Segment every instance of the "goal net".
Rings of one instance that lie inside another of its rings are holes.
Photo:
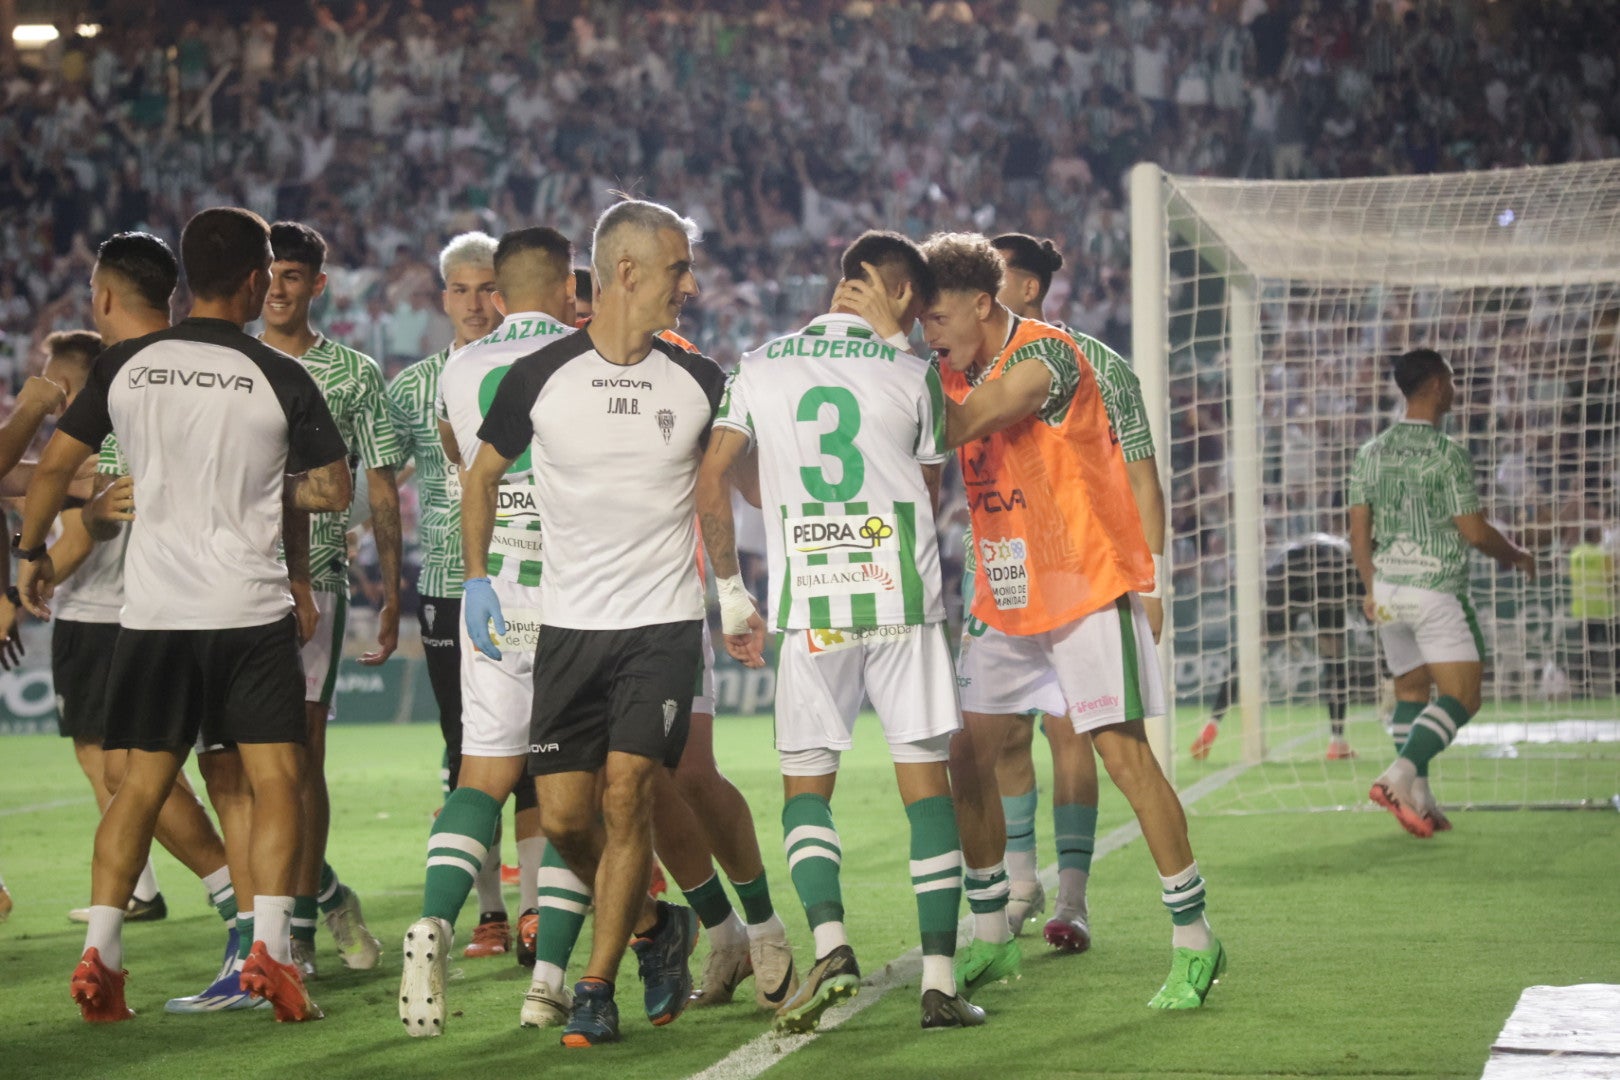
[[[1445,430],[1470,450],[1486,516],[1538,557],[1534,583],[1474,554],[1470,591],[1488,653],[1482,711],[1433,765],[1433,789],[1445,807],[1607,805],[1620,793],[1620,506],[1620,161],[1475,173],[1322,182],[1254,182],[1172,176],[1144,164],[1132,173],[1133,349],[1156,426],[1173,546],[1174,629],[1164,646],[1175,689],[1170,753],[1178,786],[1220,786],[1199,802],[1200,810],[1253,811],[1365,806],[1367,788],[1396,752],[1387,726],[1393,701],[1376,639],[1356,599],[1307,601],[1297,549],[1348,536],[1345,487],[1357,447],[1401,416],[1389,360],[1412,347],[1434,347],[1454,365],[1459,393]],[[1329,760],[1329,701],[1346,699],[1345,737],[1357,757]],[[1192,743],[1230,697],[1207,758],[1192,758]]]

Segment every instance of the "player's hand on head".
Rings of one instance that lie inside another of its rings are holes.
[[[397,649],[399,637],[399,611],[396,603],[386,601],[379,607],[378,632],[378,649],[362,655],[359,660],[363,665],[376,666],[383,664]]]
[[[508,627],[502,615],[499,601],[488,578],[469,578],[464,582],[463,603],[463,614],[470,641],[475,650],[497,661],[502,658],[502,654],[491,637],[491,623],[496,634],[506,635]]]
[[[862,263],[869,281],[846,279],[841,281],[834,295],[834,305],[848,308],[867,321],[882,338],[889,338],[901,332],[900,320],[911,303],[912,293],[909,281],[903,285],[899,296],[891,296],[883,285],[876,267],[868,263]]]

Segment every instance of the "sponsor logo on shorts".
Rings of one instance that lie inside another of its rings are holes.
[[[789,544],[796,553],[817,554],[842,551],[867,552],[879,550],[883,545],[883,541],[894,536],[895,522],[892,515],[850,516],[799,518],[787,520],[786,525]]]
[[[457,643],[454,639],[432,638],[423,636],[421,640],[424,647],[443,648],[451,648],[455,647]]]
[[[434,623],[436,615],[436,605],[432,604],[424,604],[422,608],[426,625],[430,631],[434,629]]]
[[[1094,698],[1072,703],[1069,709],[1071,716],[1078,717],[1106,709],[1116,709],[1121,705],[1121,700],[1118,696],[1106,694]]]
[[[530,744],[529,748],[531,753],[540,754],[560,752],[560,744],[554,742],[542,744],[536,743]]]
[[[840,651],[869,643],[897,640],[915,633],[920,628],[915,625],[890,625],[856,629],[808,629],[806,635],[809,653],[813,655]]]
[[[672,699],[666,699],[662,706],[664,733],[666,737],[670,734],[678,709],[676,701]]]

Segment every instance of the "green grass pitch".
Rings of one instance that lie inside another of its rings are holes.
[[[1425,844],[1405,836],[1385,813],[1194,815],[1193,840],[1210,887],[1210,918],[1231,952],[1230,970],[1202,1012],[1158,1015],[1144,1007],[1168,968],[1168,926],[1149,855],[1138,838],[1096,864],[1090,896],[1096,944],[1087,955],[1061,958],[1026,936],[1023,979],[980,992],[990,1023],[979,1031],[920,1032],[914,986],[905,987],[774,1065],[768,1077],[1367,1077],[1479,1077],[1491,1042],[1525,985],[1620,981],[1612,896],[1620,853],[1620,816],[1613,813],[1458,813],[1455,831]],[[66,987],[83,935],[65,912],[87,901],[94,808],[66,743],[46,736],[7,737],[0,789],[0,866],[18,907],[0,931],[0,1074],[7,1078],[339,1077],[356,1078],[583,1076],[668,1080],[700,1071],[767,1030],[750,999],[655,1030],[640,1017],[639,987],[630,964],[620,973],[624,1043],[582,1052],[560,1048],[555,1031],[520,1031],[516,1018],[528,975],[507,960],[456,960],[447,1035],[430,1041],[405,1038],[396,1015],[399,937],[418,910],[426,834],[437,797],[438,730],[415,727],[335,727],[331,733],[332,863],[363,897],[369,924],[386,943],[379,972],[346,973],[321,930],[322,977],[312,988],[328,1019],[298,1028],[275,1025],[267,1012],[197,1017],[165,1016],[163,999],[201,989],[216,967],[224,934],[195,881],[165,853],[156,862],[171,914],[167,922],[128,926],[125,952],[137,1021],[105,1028],[81,1024]],[[915,944],[914,907],[905,865],[906,827],[876,725],[867,720],[845,765],[833,806],[844,844],[843,881],[851,939],[869,976]],[[780,789],[767,719],[721,719],[718,756],[752,802],[775,896],[804,964],[810,938],[790,886],[780,845]],[[1100,835],[1127,822],[1124,801],[1105,783]],[[1044,801],[1038,822],[1044,867],[1052,861],[1050,817]],[[1208,770],[1182,770],[1184,785]]]

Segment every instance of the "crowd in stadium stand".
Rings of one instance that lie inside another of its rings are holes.
[[[864,227],[895,227],[919,238],[942,228],[1052,235],[1067,256],[1046,311],[1128,353],[1130,316],[1124,171],[1141,159],[1172,171],[1221,176],[1308,178],[1461,170],[1620,156],[1620,103],[1612,43],[1620,38],[1620,7],[1597,0],[1111,0],[1055,3],[1056,17],[1040,20],[1015,1],[820,0],[548,3],[355,0],[246,18],[201,3],[166,4],[157,19],[109,17],[94,37],[68,32],[36,54],[0,54],[0,356],[14,383],[38,364],[36,344],[51,330],[87,325],[85,281],[97,242],[114,231],[145,228],[174,243],[187,217],[207,205],[232,204],[317,225],[331,244],[331,285],[315,317],[329,334],[377,357],[388,374],[449,341],[432,256],[452,233],[542,222],[560,227],[585,251],[590,224],[619,187],[668,202],[704,226],[699,298],[682,330],[723,362],[822,309],[837,251]]]

